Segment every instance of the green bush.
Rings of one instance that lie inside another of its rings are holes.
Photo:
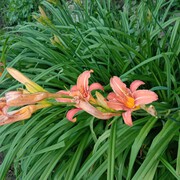
[[[1,6],[0,11],[1,9],[1,14],[2,20],[4,24],[4,26],[10,26],[20,24],[24,22],[25,21],[31,21],[32,19],[32,13],[38,9],[38,5],[40,4],[41,0],[20,0],[22,1],[16,0],[7,0],[5,1],[3,0]]]
[[[177,1],[168,1],[162,0],[149,2],[143,1],[125,1],[117,7],[110,0],[94,1],[84,0],[82,5],[79,1],[61,4],[56,1],[52,4],[42,1],[42,7],[46,14],[41,10],[41,14],[36,14],[37,22],[29,22],[10,34],[11,38],[8,46],[6,63],[9,67],[13,66],[49,91],[54,92],[68,89],[75,84],[78,76],[85,70],[94,69],[91,82],[99,82],[105,86],[105,91],[110,93],[109,79],[114,75],[118,76],[128,84],[137,79],[146,82],[144,88],[153,90],[158,94],[159,98],[157,102],[153,103],[158,112],[158,118],[153,117],[142,111],[137,111],[133,113],[134,126],[130,127],[124,124],[122,117],[116,117],[106,121],[99,120],[84,112],[78,114],[76,123],[68,122],[64,114],[72,107],[59,105],[39,111],[31,118],[23,122],[18,122],[0,127],[0,151],[6,154],[5,158],[0,167],[1,178],[4,179],[12,163],[17,179],[38,179],[42,180],[51,179],[71,179],[75,180],[84,179],[106,179],[110,180],[119,179],[135,180],[140,179],[160,179],[180,179],[180,137],[179,133],[180,127],[180,80],[179,45],[180,41],[179,30],[180,19],[176,11]],[[0,79],[2,88],[9,87],[1,95],[8,91],[23,87],[8,76],[5,70]]]

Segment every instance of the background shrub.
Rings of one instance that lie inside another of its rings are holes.
[[[32,12],[37,11],[38,7],[38,6],[42,0],[20,0],[22,1],[16,0],[2,0],[1,3],[0,12],[1,10],[1,26],[10,26],[20,24],[25,21],[31,21],[32,19]]]

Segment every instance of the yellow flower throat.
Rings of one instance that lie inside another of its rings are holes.
[[[135,104],[135,102],[134,98],[130,97],[131,96],[126,96],[126,101],[124,102],[125,106],[131,109],[134,108]]]

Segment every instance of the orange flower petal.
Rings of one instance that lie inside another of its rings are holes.
[[[57,92],[57,94],[64,95],[65,95],[69,96],[70,92],[70,91],[61,90]]]
[[[112,113],[108,113],[102,112],[97,109],[89,103],[85,101],[80,101],[78,105],[78,107],[79,107],[88,113],[92,115],[97,118],[102,119],[109,119],[114,116],[119,115],[119,114]]]
[[[8,119],[8,117],[3,114],[0,114],[0,125],[6,124],[3,122],[6,122]]]
[[[108,107],[117,111],[122,110],[127,110],[127,108],[122,104],[120,102],[108,101],[107,103]]]
[[[103,91],[104,90],[103,86],[99,83],[94,83],[90,85],[89,88],[90,93],[92,90],[98,90],[98,89]]]
[[[113,90],[117,96],[122,96],[122,97],[126,96],[129,92],[129,90],[130,89],[126,88],[126,84],[121,81],[121,79],[116,76],[114,76],[114,77],[110,79],[110,84]]]
[[[75,86],[72,86],[70,91],[77,91],[78,89],[77,90],[77,85],[73,85]]]
[[[56,98],[57,103],[58,102],[65,103],[73,103],[73,99],[67,98]]]
[[[90,71],[85,71],[81,74],[79,76],[77,80],[77,89],[83,94],[88,94],[89,86],[88,88],[88,83],[90,76],[90,74],[94,71],[92,70],[88,70]]]
[[[136,91],[139,86],[145,84],[144,82],[139,80],[136,80],[132,82],[130,86],[130,88],[131,92],[132,92]]]
[[[1,97],[0,100],[0,110],[6,105],[6,101],[5,97]]]
[[[108,100],[113,100],[118,101],[116,99],[117,97],[115,93],[114,92],[110,92],[107,97]]]
[[[51,105],[28,105],[30,106],[26,106],[18,110],[13,111],[9,112],[6,111],[8,110],[3,110],[7,112],[4,112],[4,115],[0,115],[0,125],[8,124],[19,121],[27,119],[31,117],[32,113],[33,113],[39,109],[41,109],[49,106]]]
[[[7,105],[10,106],[21,106],[29,104],[33,104],[43,100],[47,98],[55,96],[57,94],[52,94],[44,92],[40,92],[32,94],[23,94],[23,92],[21,91],[11,91],[5,94],[6,100]]]
[[[131,115],[131,111],[127,111],[123,113],[122,112],[122,116],[124,120],[125,124],[129,125],[127,126],[132,126],[133,124]]]
[[[83,109],[80,108],[77,108],[69,110],[66,116],[67,119],[72,122],[76,122],[76,118],[73,118],[77,112],[81,111]]]
[[[158,98],[157,94],[152,91],[148,90],[138,90],[134,92],[133,95],[133,96],[135,100],[135,104],[136,106],[146,104],[148,104],[152,102],[157,100]]]

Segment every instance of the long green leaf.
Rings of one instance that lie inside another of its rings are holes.
[[[108,151],[108,163],[107,176],[107,180],[112,180],[114,179],[114,175],[115,161],[115,153],[116,139],[116,135],[117,131],[116,130],[117,123],[115,120],[112,125],[111,130],[109,142]]]

